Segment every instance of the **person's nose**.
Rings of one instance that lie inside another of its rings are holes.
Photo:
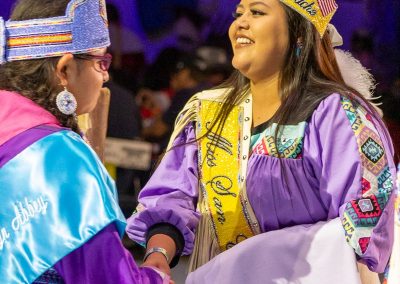
[[[249,12],[245,12],[247,13],[244,13],[236,20],[238,28],[241,29],[248,29],[250,25],[249,22]]]

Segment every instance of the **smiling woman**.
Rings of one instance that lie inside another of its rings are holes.
[[[243,1],[237,7],[235,14],[235,20],[229,30],[229,36],[232,44],[234,56],[232,62],[233,66],[249,79],[256,83],[270,79],[276,76],[282,68],[285,60],[286,55],[285,51],[288,45],[288,31],[286,15],[284,8],[278,1],[269,3],[258,1]]]
[[[218,88],[196,94],[180,113],[166,154],[151,178],[140,194],[138,210],[128,221],[127,235],[138,242],[146,244],[149,251],[153,247],[170,248],[173,241],[177,250],[169,250],[169,257],[191,254],[191,272],[186,283],[360,283],[360,277],[356,267],[356,259],[373,272],[383,272],[388,262],[393,240],[393,211],[395,171],[391,141],[385,126],[373,105],[360,95],[359,90],[372,89],[373,81],[366,80],[360,89],[340,72],[336,57],[341,56],[342,65],[355,60],[350,56],[333,49],[342,42],[340,36],[330,22],[338,7],[334,0],[305,1],[301,0],[243,0],[237,5],[229,34],[234,54],[232,62],[236,70],[228,81]],[[144,262],[161,268],[166,267],[165,259],[149,257]],[[350,70],[368,75],[365,69],[344,66]]]

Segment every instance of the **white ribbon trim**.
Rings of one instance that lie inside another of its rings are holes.
[[[328,29],[328,33],[331,39],[332,47],[336,47],[344,45],[343,44],[343,39],[339,32],[337,31],[336,27],[332,24],[328,24],[327,31]]]

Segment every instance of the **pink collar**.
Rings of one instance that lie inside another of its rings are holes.
[[[61,126],[55,116],[32,101],[16,93],[0,90],[0,146],[11,138],[25,131],[26,130],[36,126],[46,124],[46,125]]]

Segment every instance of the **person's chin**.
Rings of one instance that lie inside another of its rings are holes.
[[[82,109],[77,110],[76,114],[79,115],[81,115],[89,113],[93,111],[95,107],[95,105],[91,106],[88,106],[80,108]]]
[[[247,64],[233,64],[233,67],[236,69],[242,74],[247,77],[246,74],[248,73],[249,69],[249,65]]]

